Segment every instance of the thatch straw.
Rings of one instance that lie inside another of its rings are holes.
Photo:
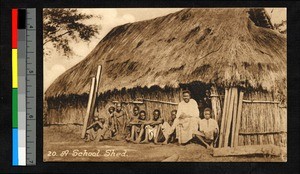
[[[106,35],[86,58],[57,78],[51,86],[46,90],[46,97],[56,97],[61,95],[80,94],[88,93],[90,85],[90,78],[96,74],[98,65],[103,65],[103,74],[100,87],[100,92],[105,92],[109,90],[126,88],[131,89],[137,87],[149,87],[157,85],[163,88],[167,86],[172,87],[178,87],[180,83],[189,83],[195,81],[206,83],[214,82],[217,86],[248,85],[254,88],[262,88],[270,91],[278,89],[286,93],[286,37],[270,29],[256,26],[249,16],[248,9],[219,9],[211,8],[209,9],[186,9],[166,16],[144,21],[122,25],[114,28]]]

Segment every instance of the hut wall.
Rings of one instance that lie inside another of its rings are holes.
[[[139,88],[135,88],[137,89],[126,91],[127,90],[116,91],[109,94],[104,98],[100,97],[97,106],[99,109],[100,116],[107,113],[108,106],[114,101],[123,101],[123,107],[127,112],[130,115],[132,115],[133,108],[134,106],[138,106],[141,110],[145,110],[147,114],[147,120],[150,120],[153,112],[155,109],[159,109],[161,113],[162,119],[163,117],[166,121],[170,119],[170,114],[172,110],[177,109],[177,105],[167,104],[156,102],[148,101],[144,101],[143,104],[136,104],[132,102],[135,101],[142,99],[145,99],[170,102],[179,103],[180,99],[179,96],[180,90],[178,89],[173,89],[169,88],[167,89],[155,88],[145,89]],[[103,100],[107,101],[109,102],[104,102]]]
[[[177,105],[159,103],[157,102],[144,101],[143,104],[134,104],[131,102],[141,99],[146,99],[171,102],[178,103],[180,102],[180,89],[175,89],[171,88],[163,89],[156,87],[152,88],[137,88],[130,90],[111,91],[105,94],[101,94],[97,99],[96,104],[96,110],[95,114],[99,115],[101,117],[107,116],[107,111],[109,106],[113,104],[114,101],[120,101],[124,102],[123,107],[130,116],[134,106],[139,106],[141,110],[145,110],[147,114],[147,120],[151,119],[152,114],[155,109],[159,109],[161,112],[161,116],[166,120],[170,120],[170,114],[172,110],[177,109]],[[48,99],[47,102],[48,107],[46,117],[46,124],[77,124],[82,125],[86,111],[88,96],[84,95],[82,96],[72,96]],[[92,118],[90,118],[88,124],[92,122]]]
[[[47,100],[47,112],[45,118],[45,124],[49,125],[58,124],[83,124],[83,122],[86,110],[87,101],[87,97],[84,95],[82,96],[67,96],[69,97],[64,96],[59,98],[52,98]]]
[[[287,116],[286,107],[281,105],[280,103],[272,103],[268,102],[262,103],[263,102],[258,103],[252,102],[243,102],[242,109],[242,114],[239,133],[239,145],[252,145],[269,144],[273,144],[281,146],[286,146],[287,130]],[[244,100],[259,101],[276,101],[271,93],[253,92],[249,93],[245,93]]]

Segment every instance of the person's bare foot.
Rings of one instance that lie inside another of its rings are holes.
[[[127,137],[126,140],[127,141],[131,142],[135,140],[134,139],[130,137]]]
[[[86,142],[90,141],[90,135],[86,133],[84,139],[85,143]]]
[[[150,142],[148,140],[144,140],[139,143],[141,144],[146,144]]]
[[[166,145],[168,144],[168,143],[167,139],[166,141],[165,141],[161,144]]]
[[[132,142],[136,144],[140,143],[141,139],[139,138],[137,138],[137,139]]]

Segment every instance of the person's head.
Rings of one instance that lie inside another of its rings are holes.
[[[203,102],[201,98],[198,102],[198,108],[202,108],[203,104]]]
[[[155,120],[159,119],[161,114],[160,115],[160,110],[156,109],[153,111],[153,119]]]
[[[108,109],[108,111],[110,114],[114,112],[115,111],[115,107],[114,106],[110,106]]]
[[[211,95],[209,90],[206,90],[205,93],[206,96],[209,97]]]
[[[95,121],[99,121],[99,117],[98,116],[94,116],[93,119]]]
[[[204,112],[204,118],[206,119],[210,119],[211,115],[211,109],[209,108],[205,108],[203,114]]]
[[[177,110],[172,110],[171,113],[171,120],[175,120],[177,112]]]
[[[116,105],[116,109],[117,111],[121,111],[122,107],[122,104],[121,103],[117,103]]]
[[[105,123],[105,119],[103,118],[99,118],[99,120],[103,125]]]
[[[140,110],[138,106],[135,106],[133,109],[133,113],[135,116],[139,115],[139,110]]]
[[[182,93],[183,96],[183,100],[187,103],[190,101],[191,95],[189,90],[184,90]]]
[[[139,119],[144,120],[146,119],[146,112],[143,110],[141,110],[139,114]]]

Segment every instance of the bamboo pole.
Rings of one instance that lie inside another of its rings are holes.
[[[94,116],[95,111],[95,107],[96,101],[98,95],[98,91],[100,80],[102,67],[103,66],[99,65],[97,71],[95,84],[95,88],[94,97],[92,98],[91,109],[92,109],[90,113],[90,116]]]
[[[217,88],[214,86],[212,86],[211,89],[211,99],[212,109],[214,113],[214,118],[218,124],[219,126],[220,124],[220,117],[221,109],[220,102],[220,98],[218,94]]]
[[[171,102],[163,101],[156,100],[148,99],[142,99],[145,101],[157,103],[166,104],[174,105],[178,105],[178,103]]]
[[[238,141],[240,128],[242,111],[243,100],[244,92],[242,91],[240,91],[239,95],[239,99],[237,113],[236,124],[235,128],[234,141],[233,146],[236,147],[238,146]]]
[[[229,95],[228,92],[229,94],[229,89],[227,88],[226,87],[225,92],[224,103],[222,113],[222,118],[220,130],[220,136],[219,143],[218,147],[221,148],[223,145],[223,137],[224,131],[225,119],[227,107],[227,102],[228,104],[227,100]]]
[[[232,88],[229,89],[229,94],[227,100],[227,105],[225,119],[224,129],[223,127],[224,131],[223,129],[224,132],[223,137],[224,140],[223,141],[223,147],[225,147],[225,138],[226,132],[228,121],[229,112],[231,99],[232,95]]]
[[[258,112],[258,116],[257,114],[258,118],[258,122],[259,132],[263,132],[264,131],[263,127],[263,123],[264,109],[265,108],[264,105],[266,104],[261,104],[259,109]],[[258,144],[261,145],[263,144],[263,135],[259,134],[258,135]],[[261,95],[261,93],[259,97],[262,98]]]
[[[278,104],[281,102],[277,101],[265,101],[251,100],[243,100],[244,103],[260,103],[273,104]]]
[[[234,146],[235,130],[237,117],[238,107],[238,90],[236,90],[234,101],[233,117],[232,122],[232,128],[231,137],[231,141],[230,146],[232,147]]]
[[[257,120],[258,115],[257,111],[259,107],[258,108],[257,104],[254,104],[252,107],[252,112],[253,114],[251,116],[252,124],[251,128],[252,126],[252,131],[257,131],[257,122],[258,118]],[[251,138],[251,144],[253,145],[257,145],[257,135],[252,135]],[[257,92],[255,92],[256,99],[257,98],[259,98],[259,96]]]
[[[86,114],[84,120],[83,127],[82,131],[81,138],[84,138],[85,136],[87,125],[89,118],[91,110],[92,101],[94,96],[95,88],[95,77],[92,78],[92,83],[91,85],[89,97],[87,109]]]
[[[274,119],[274,112],[273,112],[274,110],[272,106],[273,105],[268,105],[270,117],[269,131],[274,131],[275,120]],[[271,144],[274,144],[274,136],[273,134],[269,134],[270,140]],[[266,94],[268,100],[270,97],[270,95]]]
[[[274,109],[275,116],[275,120],[276,126],[275,131],[280,131],[280,117],[279,113],[278,104],[277,104]],[[276,139],[275,144],[278,145],[280,144],[281,134],[277,134],[279,135],[276,135]]]
[[[252,131],[252,125],[251,120],[252,122],[251,118],[253,114],[253,105],[249,105],[249,109],[247,115],[246,130],[247,131]],[[251,145],[251,137],[250,135],[246,135],[246,137],[247,145]],[[255,97],[254,93],[252,93],[250,94],[251,98],[255,98]]]
[[[286,131],[271,131],[267,132],[240,132],[237,134],[242,135],[259,135],[274,134],[287,133]]]
[[[232,88],[231,96],[229,101],[230,101],[227,119],[226,125],[225,136],[224,147],[228,147],[229,143],[230,127],[231,129],[232,121],[233,113],[234,101],[236,97],[237,93],[237,88]]]

